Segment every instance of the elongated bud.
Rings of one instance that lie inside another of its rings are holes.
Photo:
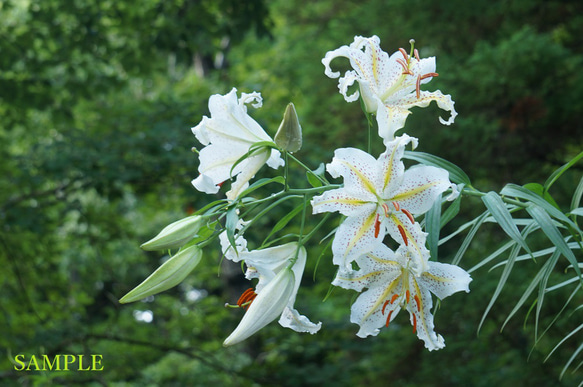
[[[273,321],[280,316],[287,305],[292,295],[295,284],[295,277],[294,273],[290,268],[286,267],[281,270],[260,292],[250,305],[238,326],[224,342],[223,345],[228,346],[236,344],[246,339]]]
[[[302,147],[302,133],[297,114],[293,103],[289,102],[285,111],[283,119],[274,138],[275,143],[282,149],[289,152],[296,152]]]
[[[204,219],[200,216],[196,215],[194,216],[190,216],[175,222],[165,227],[157,236],[141,245],[141,248],[149,251],[170,249],[180,247],[193,238],[203,225]]]
[[[195,268],[200,261],[202,256],[202,251],[198,246],[194,245],[180,251],[169,259],[163,264],[143,282],[120,299],[119,303],[126,303],[133,302],[158,293],[164,291],[177,285],[184,280],[189,273]]]

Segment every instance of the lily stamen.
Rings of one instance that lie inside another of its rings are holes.
[[[254,290],[253,288],[248,288],[250,289],[245,290],[242,294],[237,302],[237,306],[247,309],[256,297],[257,295]]]
[[[404,209],[402,209],[402,211],[408,218],[411,222],[413,225],[415,222],[414,217],[412,215],[408,210]]]
[[[419,53],[417,49],[414,49],[414,54],[415,58],[419,61],[421,61],[419,55]]]
[[[421,302],[417,294],[415,294],[414,297],[414,299],[416,303],[418,312],[422,311],[421,310]]]
[[[380,218],[379,214],[376,215],[376,216],[374,228],[374,234],[375,238],[377,238],[379,234],[380,230],[380,226],[381,224],[379,217]]]
[[[408,246],[408,239],[405,231],[403,227],[404,226],[398,225],[398,230],[401,235],[402,238],[404,242],[405,246]]]
[[[399,50],[402,54],[406,63],[407,63],[408,66],[410,59],[410,58],[408,54],[405,50],[406,49],[400,48],[399,49]]]
[[[416,329],[417,331],[416,327],[417,323],[415,314],[412,314],[413,320],[413,333],[416,333]]]
[[[400,64],[403,68],[404,70],[402,74],[409,74],[411,73],[410,69],[409,69],[407,64],[401,59],[397,59],[396,62]]]
[[[396,211],[400,211],[400,206],[398,202],[394,201],[392,201],[392,203]]]
[[[393,311],[390,311],[388,315],[386,321],[386,325],[384,326],[388,327],[391,319],[391,314],[392,316]]]
[[[386,314],[385,313],[385,309],[388,304],[392,302],[388,300],[383,304],[382,311],[382,315]]]

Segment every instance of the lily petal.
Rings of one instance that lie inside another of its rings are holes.
[[[224,347],[236,344],[246,339],[273,321],[282,314],[293,291],[295,284],[295,280],[293,271],[286,267],[277,274],[273,280],[269,282],[253,301],[243,317],[240,323],[227,339],[223,343]]]

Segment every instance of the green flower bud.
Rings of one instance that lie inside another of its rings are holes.
[[[275,143],[283,150],[294,153],[302,147],[302,133],[297,114],[294,105],[290,101],[285,111],[283,119],[274,138]]]
[[[165,227],[157,236],[141,245],[142,249],[150,251],[177,248],[182,246],[194,237],[203,225],[204,219],[198,215],[190,216],[175,222]]]
[[[165,262],[153,273],[144,281],[120,299],[119,303],[126,303],[133,302],[158,293],[164,291],[177,285],[184,280],[189,273],[195,268],[200,261],[202,256],[202,251],[198,246],[194,245],[180,251]]]

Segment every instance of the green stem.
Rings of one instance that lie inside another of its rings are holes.
[[[468,196],[480,197],[480,198],[486,195],[487,193],[482,192],[478,190],[473,187],[469,188],[465,186],[461,192],[461,194]],[[505,203],[515,205],[519,207],[524,208],[528,207],[529,204],[520,201],[515,199],[511,199],[505,196],[501,195],[500,196]]]
[[[301,166],[301,167],[305,169],[307,173],[309,173],[316,177],[321,182],[325,185],[328,185],[329,183],[325,178],[315,174],[311,169],[304,164],[298,159],[290,153],[289,152],[285,152],[286,156],[288,156]]]

